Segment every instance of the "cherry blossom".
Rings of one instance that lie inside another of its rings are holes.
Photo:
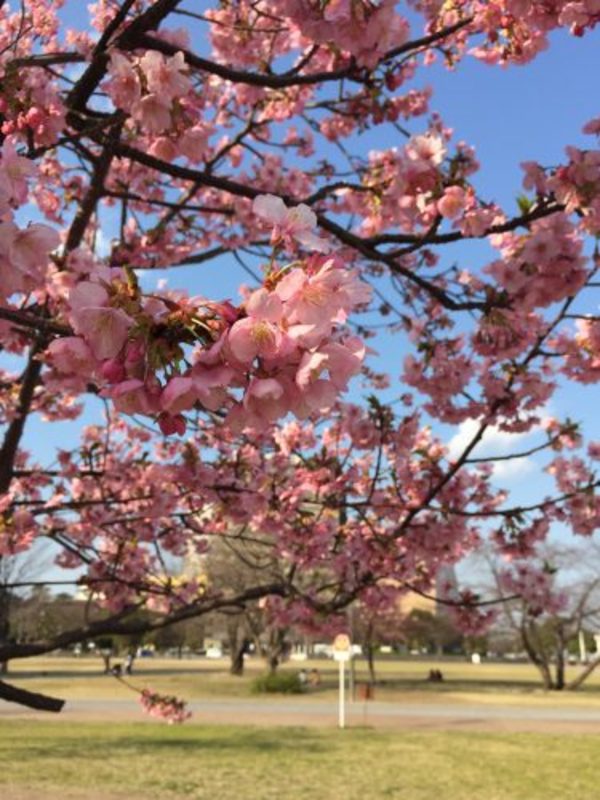
[[[140,694],[140,702],[145,712],[151,716],[164,720],[169,724],[175,724],[182,723],[191,717],[191,712],[186,709],[186,702],[174,696],[162,695],[149,689],[144,689]]]
[[[291,245],[291,240],[295,240],[309,249],[321,252],[328,252],[330,246],[312,232],[317,222],[316,214],[304,203],[288,209],[282,199],[272,195],[258,195],[253,202],[253,211],[259,217],[273,225],[272,242],[276,245],[280,240],[287,246]]]

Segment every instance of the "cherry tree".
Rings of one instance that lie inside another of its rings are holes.
[[[381,603],[381,586],[430,593],[438,571],[491,539],[504,558],[526,564],[557,522],[586,537],[598,529],[600,510],[594,466],[600,451],[570,420],[549,419],[545,407],[559,384],[594,384],[600,377],[600,318],[593,312],[599,257],[592,245],[600,230],[600,118],[587,123],[588,149],[567,147],[562,164],[524,163],[516,214],[476,188],[477,154],[433,110],[432,91],[415,82],[436,60],[457,71],[468,57],[499,67],[527,65],[545,48],[554,29],[588,36],[600,19],[598,0],[457,0],[449,4],[431,0],[224,0],[211,6],[178,0],[100,0],[90,5],[88,22],[76,30],[62,1],[34,0],[26,4],[0,1],[0,340],[6,359],[0,375],[0,557],[11,557],[48,539],[62,568],[104,608],[78,627],[39,642],[0,642],[0,662],[39,654],[99,635],[139,633],[217,610],[237,610],[257,601],[279,623],[339,630],[344,608],[359,596]],[[205,575],[177,576],[177,565],[190,549],[202,556],[215,538],[231,541],[240,557],[263,550],[264,566],[251,586],[216,588]],[[557,485],[553,494],[518,504],[492,479],[494,462],[535,454]],[[29,422],[37,417],[52,422],[82,419],[80,442],[59,447],[49,462],[22,447]],[[236,298],[196,296],[185,288],[192,268],[208,270],[212,262],[216,274],[237,265],[252,276]],[[488,599],[458,589],[444,600],[468,633],[479,632],[492,619]],[[383,332],[406,354],[402,376],[377,371],[370,342]],[[492,431],[536,436],[536,444],[504,454],[480,455],[478,448]],[[483,240],[494,256],[476,266],[447,264],[444,246]],[[1,683],[0,696],[50,709],[59,705]],[[457,454],[448,448],[442,426],[467,424],[470,434]],[[145,705],[182,719],[184,709],[149,692]],[[370,151],[363,142],[374,129],[397,144]],[[86,424],[90,398],[106,407],[102,423]]]
[[[594,631],[598,629],[600,602],[598,592],[600,585],[597,569],[597,543],[586,541],[568,549],[548,546],[540,547],[535,556],[526,561],[518,560],[510,564],[497,559],[488,561],[488,566],[496,591],[512,598],[503,602],[500,620],[505,631],[512,634],[519,647],[538,671],[545,690],[573,690],[579,688],[590,676],[600,664],[599,654],[587,659],[580,649],[586,636],[591,639]],[[578,647],[581,665],[568,676],[569,648]]]

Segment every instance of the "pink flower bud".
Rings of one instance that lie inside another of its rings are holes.
[[[182,414],[172,415],[164,412],[159,415],[157,422],[163,435],[168,436],[173,434],[184,435],[186,430],[186,421]]]

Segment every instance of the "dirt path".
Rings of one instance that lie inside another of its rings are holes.
[[[112,794],[108,795],[103,791],[97,791],[93,790],[85,791],[69,791],[65,789],[61,789],[58,793],[46,790],[29,790],[18,787],[5,786],[0,786],[2,800],[149,800],[147,797],[127,795],[116,795]]]
[[[424,731],[455,730],[501,732],[600,733],[600,710],[577,707],[564,707],[560,708],[512,705],[420,703],[360,702],[346,705],[347,727],[366,726],[380,729]],[[199,724],[237,724],[241,725],[333,727],[337,726],[337,703],[302,699],[245,699],[238,699],[193,701],[190,705],[193,715],[193,721]],[[68,703],[61,714],[50,716],[0,702],[0,723],[13,719],[52,719],[69,724],[77,721],[128,722],[156,722],[143,714],[138,702],[126,700],[75,700]]]

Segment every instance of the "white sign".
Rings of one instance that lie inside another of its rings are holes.
[[[349,636],[345,634],[340,634],[335,637],[333,644],[333,656],[335,660],[339,662],[339,697],[338,724],[341,729],[345,728],[345,677],[344,668],[345,662],[349,661],[351,657],[351,642]]]
[[[350,651],[335,651],[334,649],[333,656],[334,660],[340,662],[348,662],[351,657]]]
[[[339,662],[346,662],[350,660],[352,653],[351,642],[349,636],[345,634],[340,634],[335,637],[333,644],[333,659]]]

